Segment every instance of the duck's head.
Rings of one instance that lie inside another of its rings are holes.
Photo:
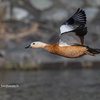
[[[47,45],[45,43],[41,42],[32,42],[31,44],[26,47],[25,48],[25,49],[30,48],[43,48]]]

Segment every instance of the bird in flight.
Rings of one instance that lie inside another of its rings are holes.
[[[100,53],[100,49],[94,49],[84,45],[84,37],[87,33],[87,27],[85,26],[86,22],[86,15],[84,11],[85,10],[83,10],[79,8],[76,12],[76,13],[60,26],[60,33],[59,35],[60,39],[58,43],[54,44],[47,44],[42,42],[36,41],[37,42],[33,42],[28,46],[24,48],[42,48],[53,54],[55,54],[69,58],[77,58],[85,55],[89,55],[94,56],[95,54],[99,54]]]

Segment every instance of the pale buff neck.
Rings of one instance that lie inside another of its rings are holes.
[[[41,43],[40,48],[44,48],[49,44],[44,43]]]

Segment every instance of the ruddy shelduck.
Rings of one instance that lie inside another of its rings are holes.
[[[87,27],[85,27],[86,21],[86,15],[84,11],[85,10],[83,10],[79,8],[73,16],[71,17],[65,22],[61,25],[60,30],[60,35],[59,33],[60,38],[59,42],[55,44],[48,44],[41,42],[33,42],[28,46],[24,48],[43,48],[49,52],[53,54],[55,54],[69,58],[75,58],[80,57],[84,55],[88,55],[95,56],[93,55],[98,54],[100,53],[100,49],[93,49],[88,46],[85,46],[84,43],[84,37],[87,33]]]

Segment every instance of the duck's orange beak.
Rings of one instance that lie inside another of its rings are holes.
[[[30,48],[31,48],[30,44],[29,46],[25,47],[25,49]]]

